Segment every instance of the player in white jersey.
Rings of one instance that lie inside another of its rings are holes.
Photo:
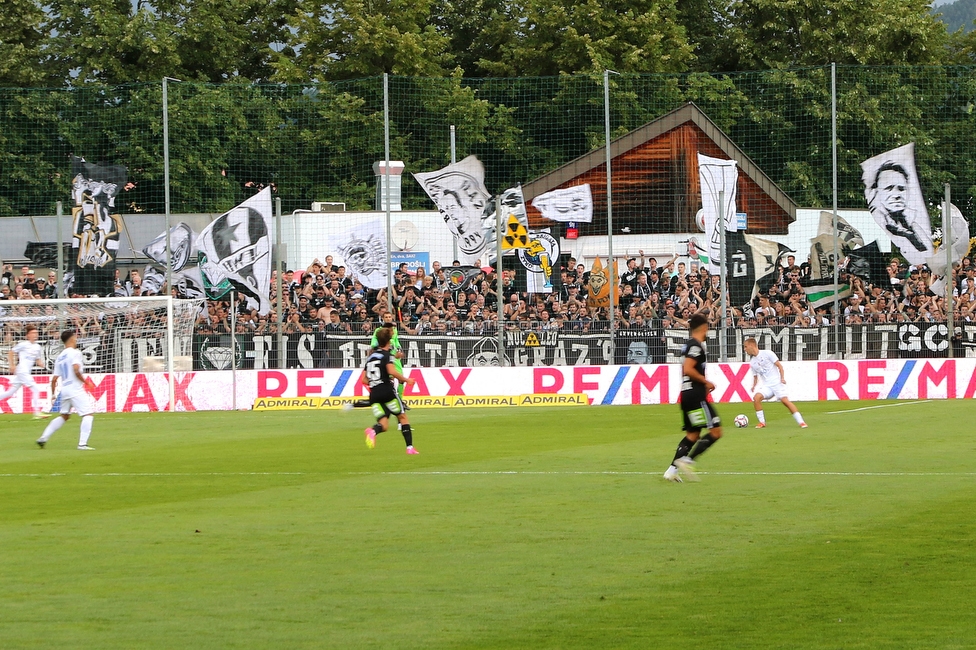
[[[80,433],[78,450],[94,450],[87,445],[92,428],[95,403],[89,392],[91,388],[91,380],[83,375],[84,360],[81,353],[77,348],[77,336],[75,330],[69,329],[61,333],[61,339],[66,347],[55,360],[54,375],[52,382],[52,391],[60,384],[60,416],[52,420],[37,441],[38,446],[43,448],[54,433],[69,419],[72,406],[81,417]]]
[[[796,407],[789,399],[786,393],[785,380],[785,372],[782,364],[774,352],[767,350],[760,351],[757,341],[753,337],[745,340],[743,345],[744,349],[752,358],[750,365],[754,378],[752,389],[755,393],[753,400],[758,422],[755,428],[764,428],[766,424],[762,403],[764,399],[769,399],[774,397],[785,405],[801,428],[807,428],[807,425]],[[763,385],[759,391],[755,392],[760,378]]]
[[[38,332],[36,326],[28,324],[25,329],[25,338],[8,351],[9,368],[16,368],[13,379],[8,390],[0,395],[0,401],[10,398],[21,388],[30,389],[29,397],[30,403],[35,419],[42,419],[47,417],[41,413],[39,400],[35,400],[35,395],[37,388],[32,376],[32,370],[35,365],[44,368],[41,345],[37,344]]]

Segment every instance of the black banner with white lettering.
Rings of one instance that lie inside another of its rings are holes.
[[[612,345],[608,334],[573,334],[554,331],[506,331],[504,349],[500,351],[496,337],[439,335],[435,336],[401,336],[405,365],[413,367],[480,367],[506,365],[525,366],[575,366],[617,364],[680,363],[681,349],[689,334],[685,329],[618,329]],[[838,358],[847,359],[878,359],[947,357],[949,345],[948,330],[944,323],[905,323],[851,326],[811,328],[772,327],[728,330],[727,355],[729,361],[744,361],[743,340],[755,337],[760,348],[771,350],[783,361],[820,360]],[[238,334],[232,347],[230,334],[194,336],[193,365],[195,370],[229,370],[235,358],[239,369],[278,369],[278,337],[273,334]],[[349,334],[302,333],[284,335],[287,368],[361,368],[370,351],[369,337]],[[108,365],[135,369],[144,354],[160,354],[161,340],[141,345],[134,339],[126,346],[116,346],[114,363]],[[962,326],[954,342],[955,357],[976,357],[976,325]],[[719,330],[708,331],[708,361],[720,360]]]

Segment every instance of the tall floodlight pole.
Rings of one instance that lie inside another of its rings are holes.
[[[170,219],[171,215],[170,184],[169,128],[168,103],[168,81],[180,82],[180,80],[168,77],[162,77],[163,130],[164,188],[165,232],[166,256],[166,279],[167,293],[172,294],[172,275]]]
[[[57,289],[57,293],[56,298],[65,298],[63,280],[64,266],[62,222],[63,212],[63,204],[59,200],[56,205],[57,233],[57,269],[56,273]]]
[[[501,194],[495,198],[496,226],[496,283],[497,323],[496,331],[499,353],[499,365],[505,365],[506,356],[505,352],[503,323],[504,319],[503,261],[502,239],[502,203]]]
[[[727,294],[726,261],[726,243],[727,211],[725,205],[725,190],[719,190],[719,211],[720,249],[719,265],[720,281],[720,346],[719,344],[721,362],[727,362],[727,309],[726,298]]]
[[[393,277],[391,253],[391,244],[392,240],[391,227],[390,182],[390,129],[389,106],[389,73],[384,73],[383,80],[384,114],[384,139],[385,155],[384,178],[384,195],[386,230],[387,243],[386,248],[387,290],[387,302],[388,310],[393,313]]]
[[[609,74],[619,74],[609,70],[604,70],[604,106],[606,165],[606,194],[608,249],[608,264],[607,275],[610,280],[610,301],[608,314],[609,322],[610,346],[612,351],[614,343],[615,321],[615,303],[617,291],[618,278],[614,267],[613,240],[612,192],[611,149],[610,106],[609,79]]]
[[[275,272],[276,278],[276,292],[277,298],[276,311],[278,364],[279,369],[286,369],[287,356],[284,342],[283,323],[283,296],[282,275],[285,269],[283,262],[286,256],[284,247],[282,243],[282,210],[281,197],[275,197],[276,237]]]
[[[838,174],[837,151],[837,106],[836,83],[836,63],[831,63],[831,138],[832,160],[832,221],[833,243],[833,274],[834,296],[833,304],[835,347],[837,358],[842,358],[840,340],[840,319],[841,315],[839,303],[839,266],[838,227]]]
[[[949,345],[948,350],[949,359],[954,357],[954,349],[953,340],[954,330],[953,297],[954,281],[952,261],[952,249],[951,200],[950,183],[945,183],[944,188],[945,193],[943,215],[943,244],[946,249],[946,313]]]

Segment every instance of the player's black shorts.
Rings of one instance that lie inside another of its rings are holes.
[[[710,429],[718,427],[721,425],[720,419],[712,405],[705,399],[700,399],[682,394],[680,403],[682,412],[683,428],[684,431],[697,433],[704,429]]]
[[[381,386],[370,391],[369,401],[374,415],[378,420],[384,417],[397,416],[405,410],[404,405],[395,389],[387,386]]]

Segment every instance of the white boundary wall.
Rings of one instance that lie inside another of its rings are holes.
[[[593,405],[652,404],[676,402],[680,391],[680,367],[676,365],[648,365],[640,366],[602,366],[511,368],[407,368],[406,373],[417,380],[416,387],[408,387],[407,396],[514,396],[535,393],[585,394]],[[790,398],[799,401],[865,399],[970,399],[976,392],[976,359],[904,359],[887,360],[784,362]],[[358,370],[319,369],[311,370],[285,370],[237,371],[237,405],[249,407],[259,397],[351,397],[362,394]],[[92,375],[99,412],[119,412],[165,410],[168,406],[168,375],[164,373],[129,373]],[[232,409],[232,375],[230,371],[176,373],[174,384],[177,411]],[[708,365],[708,377],[717,386],[713,396],[718,403],[749,401],[752,378],[747,363],[715,364]],[[0,403],[0,413],[26,413],[24,392]],[[35,376],[42,399],[46,398],[49,376]],[[8,388],[11,377],[0,377],[0,390]]]

